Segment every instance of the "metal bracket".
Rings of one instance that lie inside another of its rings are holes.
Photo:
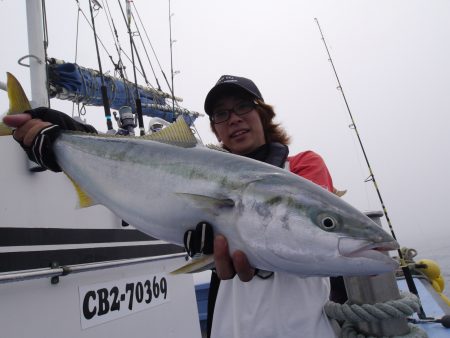
[[[50,280],[51,284],[54,285],[58,284],[59,282],[59,276],[52,276]],[[51,262],[51,269],[57,269],[61,267],[59,265],[58,262],[53,261],[55,262]]]
[[[27,58],[32,58],[36,59],[36,61],[40,64],[44,63],[43,62],[40,58],[34,55],[29,54],[24,56],[19,59],[18,60],[18,64],[25,67],[30,67],[30,65],[28,64],[23,63],[22,61]]]

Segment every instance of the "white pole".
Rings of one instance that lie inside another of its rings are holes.
[[[48,107],[49,105],[46,81],[46,68],[44,44],[44,39],[41,0],[26,0],[27,26],[28,36],[29,56],[31,91],[31,104],[32,108],[43,107]],[[28,159],[28,166],[30,171],[42,171],[41,167]]]
[[[49,103],[48,98],[46,82],[46,67],[44,45],[44,36],[42,20],[42,9],[40,0],[26,0],[27,24],[28,33],[29,59],[30,70],[31,92],[32,99],[31,104],[33,108],[44,106],[48,107]]]

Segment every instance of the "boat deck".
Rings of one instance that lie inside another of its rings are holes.
[[[421,300],[422,306],[427,317],[430,317],[439,319],[446,314],[450,316],[450,309],[439,297],[428,282],[422,278],[418,278],[414,277],[415,284]],[[431,322],[429,323],[425,323],[415,324],[425,330],[430,338],[450,338],[450,329],[444,327],[439,323]],[[409,291],[405,279],[398,279],[397,282],[398,286],[401,291]],[[412,317],[417,320],[419,319],[416,313]],[[445,307],[448,311],[444,311]]]

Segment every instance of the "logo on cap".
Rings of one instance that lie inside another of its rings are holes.
[[[216,84],[216,85],[222,83],[234,82],[238,82],[238,81],[235,77],[227,75],[222,75],[224,76],[221,76],[217,83]]]

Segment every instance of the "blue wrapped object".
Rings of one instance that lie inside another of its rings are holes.
[[[86,105],[99,106],[103,106],[101,90],[101,77],[98,71],[82,67],[74,63],[54,63],[49,65],[49,73],[50,95],[59,99],[68,100]],[[138,91],[142,106],[142,114],[148,116],[161,118],[169,122],[173,122],[179,114],[183,114],[187,123],[190,125],[199,114],[180,108],[172,109],[172,105],[166,103],[166,98],[171,96],[155,89],[138,86]],[[106,87],[111,109],[117,110],[123,106],[131,106],[133,113],[136,113],[136,104],[135,99],[136,89],[134,84],[128,81],[113,77],[108,75],[103,75],[104,83]]]

